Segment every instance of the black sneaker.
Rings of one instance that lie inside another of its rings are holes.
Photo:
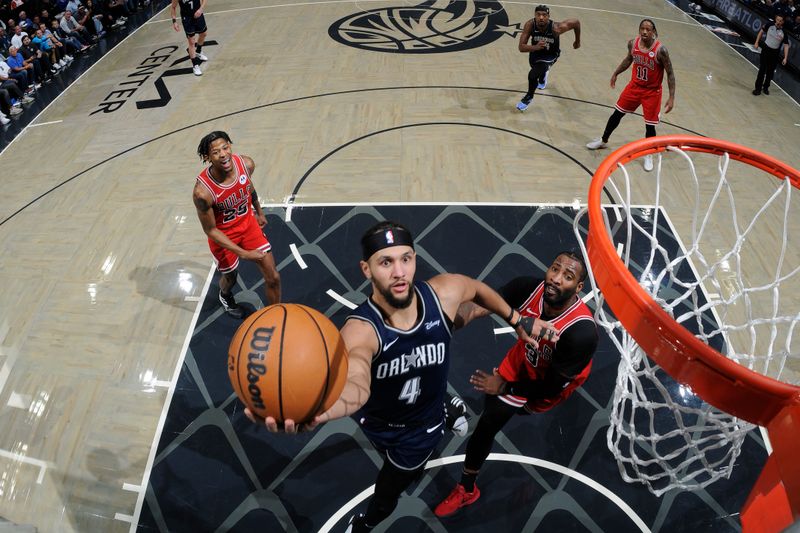
[[[447,428],[457,435],[462,437],[466,436],[469,428],[468,421],[468,415],[466,411],[466,405],[460,397],[452,396],[445,404],[445,424]]]
[[[243,311],[241,307],[237,304],[232,294],[225,295],[220,289],[219,295],[219,299],[226,313],[232,317],[238,319],[243,317]]]
[[[757,89],[754,89],[752,92],[753,95],[757,95],[756,96],[761,94],[761,90]]]
[[[765,95],[769,95],[770,93],[769,94],[769,89],[766,87],[763,88],[763,92]]]

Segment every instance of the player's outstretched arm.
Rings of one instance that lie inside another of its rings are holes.
[[[580,48],[581,43],[580,42],[581,27],[579,19],[575,18],[567,19],[559,23],[555,28],[557,33],[560,34],[565,33],[571,30],[575,32],[575,38],[573,44],[573,48],[576,49]]]
[[[674,107],[674,102],[676,87],[676,81],[670,57],[667,48],[663,45],[659,48],[658,55],[658,59],[665,70],[667,77],[669,95],[665,107],[665,113],[669,113]]]
[[[629,68],[633,62],[632,50],[633,44],[633,40],[629,40],[627,47],[627,55],[616,69],[612,75],[610,82],[610,87],[615,88],[617,76]]]
[[[377,336],[372,326],[363,320],[351,319],[346,321],[340,332],[348,352],[348,374],[347,381],[338,400],[324,413],[316,417],[316,423],[321,423],[350,415],[363,406],[369,400],[371,380],[371,365],[373,356],[377,353],[379,348]]]
[[[501,317],[514,328],[519,338],[528,343],[538,347],[538,341],[533,337],[538,335],[548,327],[546,322],[522,317],[519,312],[507,303],[500,294],[484,283],[469,277],[457,274],[440,274],[428,280],[439,298],[444,310],[455,322],[459,308],[464,303],[471,302]]]

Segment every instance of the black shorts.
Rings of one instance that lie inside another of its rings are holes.
[[[193,35],[205,33],[207,30],[204,14],[195,19],[193,15],[189,16],[182,16],[181,19],[184,30],[187,37],[192,37]]]

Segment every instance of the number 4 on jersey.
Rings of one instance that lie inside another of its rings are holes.
[[[405,400],[407,404],[411,405],[414,404],[421,393],[420,381],[421,377],[414,377],[414,378],[407,380],[404,384],[401,392],[399,396],[399,400]]]

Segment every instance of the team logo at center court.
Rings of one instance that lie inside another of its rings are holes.
[[[416,6],[401,6],[369,10],[342,18],[330,26],[328,32],[331,38],[345,45],[365,50],[409,54],[438,53],[453,52],[475,48],[489,44],[506,34],[513,36],[522,31],[519,24],[509,25],[507,13],[499,1],[471,0],[427,0]]]

